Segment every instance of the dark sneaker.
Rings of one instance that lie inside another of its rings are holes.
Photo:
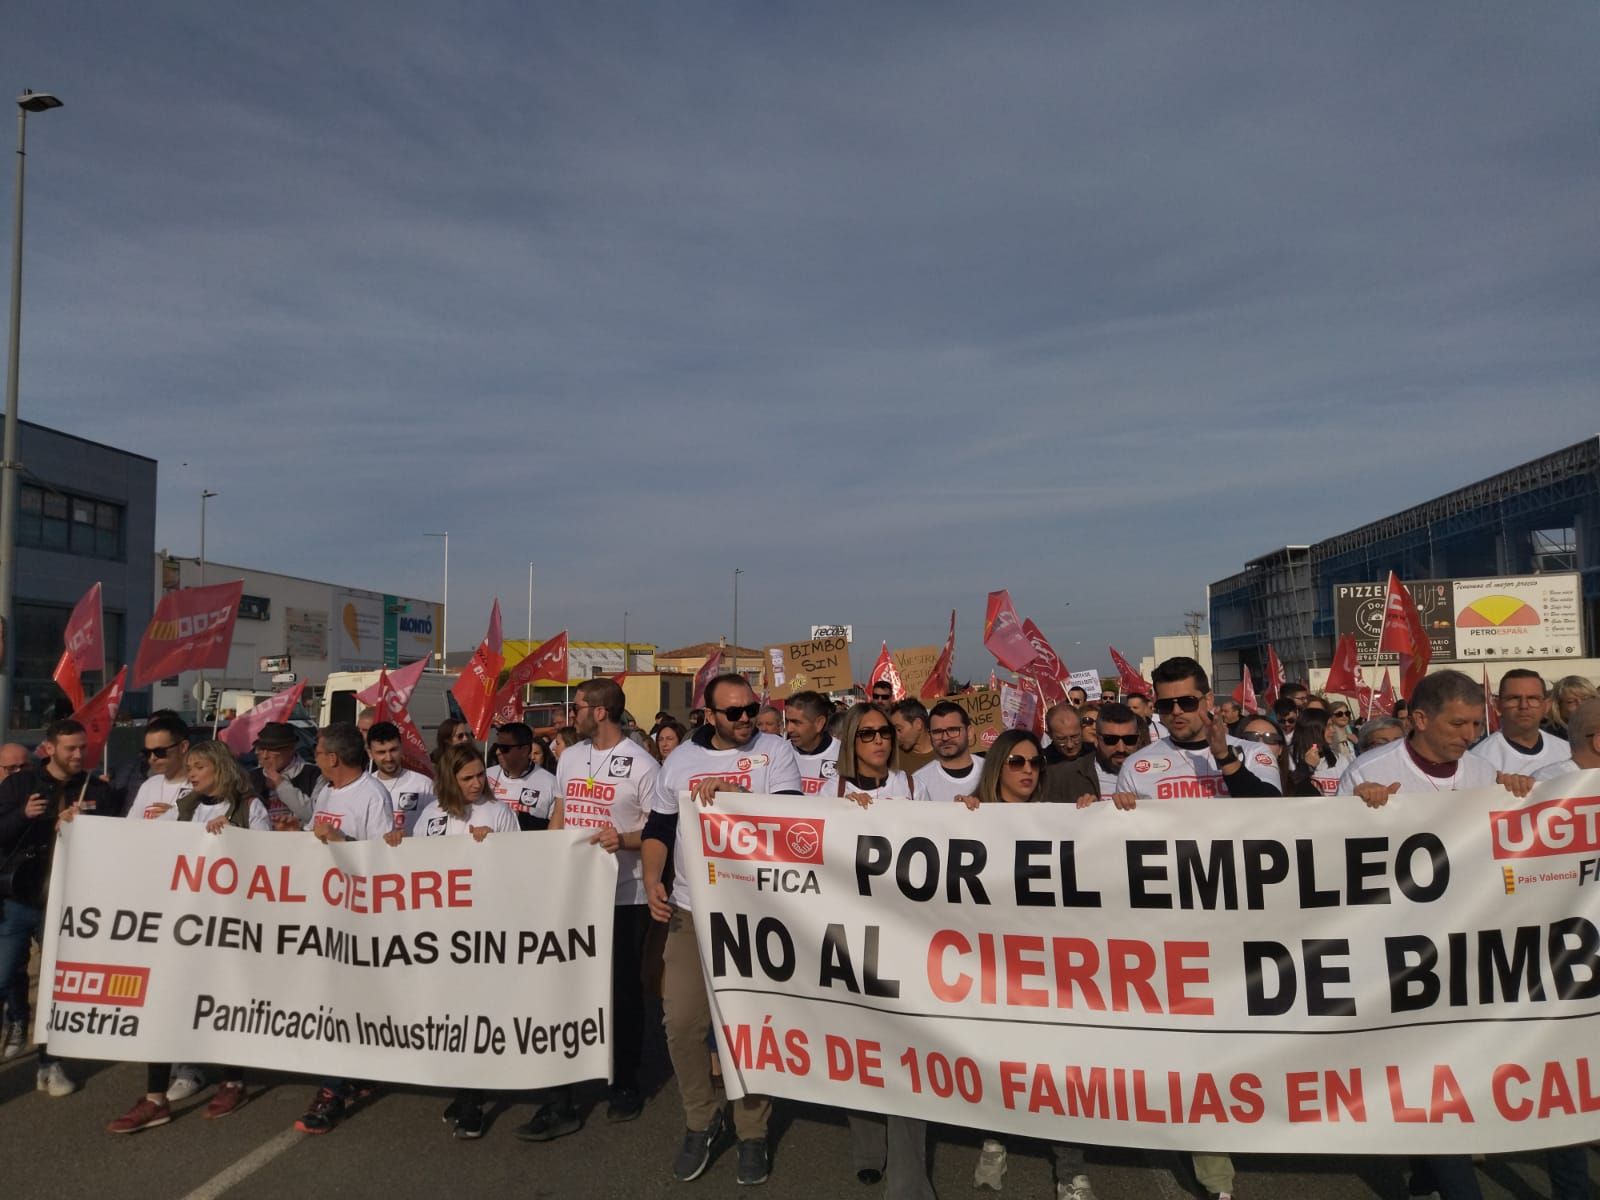
[[[724,1126],[724,1116],[720,1109],[709,1126],[703,1131],[690,1130],[685,1133],[682,1145],[674,1163],[673,1178],[680,1182],[687,1182],[698,1178],[708,1167],[715,1142],[721,1136]]]
[[[203,1115],[206,1119],[219,1119],[230,1115],[247,1102],[247,1095],[242,1082],[224,1082],[219,1087],[204,1110]]]
[[[463,1107],[456,1118],[452,1136],[461,1140],[474,1140],[482,1137],[486,1127],[486,1121],[483,1105],[470,1101],[463,1101]]]
[[[106,1126],[107,1132],[115,1134],[130,1134],[169,1123],[172,1119],[169,1104],[164,1098],[158,1101],[145,1096],[128,1112]]]
[[[344,1114],[345,1102],[339,1094],[329,1088],[322,1088],[317,1092],[307,1111],[295,1122],[295,1129],[306,1134],[318,1135],[328,1133]]]
[[[515,1130],[515,1135],[518,1139],[530,1142],[545,1142],[577,1132],[582,1127],[575,1106],[570,1103],[542,1104],[529,1121]]]
[[[644,1104],[642,1095],[635,1089],[623,1087],[610,1089],[605,1117],[609,1122],[620,1123],[635,1120],[642,1114]]]
[[[451,1101],[442,1114],[443,1122],[453,1127],[472,1104],[471,1100],[466,1097],[458,1096]]]
[[[739,1141],[737,1148],[738,1163],[737,1168],[737,1183],[741,1185],[759,1185],[766,1182],[770,1173],[770,1155],[768,1145],[764,1139],[748,1139]]]

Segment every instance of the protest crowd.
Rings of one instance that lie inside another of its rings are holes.
[[[1249,686],[1220,698],[1197,660],[1181,657],[1160,662],[1147,682],[1125,671],[1121,698],[1093,699],[1053,678],[1020,720],[985,743],[945,671],[923,699],[906,695],[892,671],[879,671],[847,701],[810,690],[763,698],[743,675],[708,671],[687,724],[662,711],[648,728],[633,724],[618,683],[601,677],[577,685],[564,724],[543,737],[519,719],[445,721],[429,754],[394,697],[383,695],[354,722],[318,729],[309,762],[286,709],[225,742],[167,712],[148,720],[136,770],[103,776],[87,723],[67,717],[50,724],[37,756],[18,744],[0,746],[0,847],[5,895],[0,934],[4,1058],[28,1053],[32,1026],[27,968],[32,944],[41,940],[51,858],[61,825],[90,817],[179,822],[339,841],[476,838],[582,828],[618,862],[611,963],[614,1060],[603,1117],[614,1123],[639,1118],[648,1099],[639,1071],[653,1013],[659,1013],[683,1114],[682,1143],[661,1164],[678,1182],[696,1180],[731,1137],[739,1184],[762,1184],[771,1170],[771,1099],[722,1096],[712,1012],[684,873],[674,870],[680,804],[710,807],[727,791],[800,796],[826,807],[904,799],[984,811],[986,804],[1056,803],[1062,820],[1095,804],[1129,812],[1151,803],[1203,804],[1206,798],[1346,797],[1352,826],[1402,792],[1501,788],[1512,805],[1542,780],[1600,767],[1600,700],[1588,680],[1509,670],[1489,698],[1482,683],[1456,670],[1415,673],[1399,697],[1380,697],[1348,671],[1317,695],[1303,683],[1271,678],[1261,701]],[[850,1167],[862,1185],[883,1184],[892,1198],[931,1197],[927,1123],[902,1116],[848,1113]],[[250,1079],[229,1064],[149,1063],[145,1092],[105,1125],[110,1134],[144,1133],[171,1122],[174,1106],[212,1087],[203,1116],[222,1120],[250,1100]],[[314,1081],[296,1129],[319,1136],[354,1118],[373,1084],[332,1076]],[[1471,1156],[1419,1156],[1409,1164],[1412,1194],[1469,1200],[1481,1194]],[[570,1088],[543,1093],[514,1136],[531,1143],[578,1135],[584,1118]],[[1086,1151],[1067,1120],[1051,1146],[1059,1200],[1094,1200]],[[1553,1195],[1564,1200],[1590,1195],[1584,1146],[1549,1151]],[[486,1091],[456,1089],[442,1115],[455,1139],[485,1134]],[[1240,1192],[1229,1155],[1195,1153],[1191,1168],[1208,1195],[1228,1200]],[[37,1047],[37,1090],[59,1099],[77,1090],[71,1067],[44,1044]],[[971,1168],[974,1186],[1002,1190],[1007,1141],[987,1137]]]

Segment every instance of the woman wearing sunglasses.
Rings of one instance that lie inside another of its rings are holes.
[[[1286,742],[1284,735],[1272,720],[1259,714],[1244,719],[1234,737],[1253,748],[1258,746],[1271,756],[1278,767],[1282,786],[1286,795],[1289,784],[1288,772],[1284,769],[1283,758]]]
[[[852,1163],[859,1181],[870,1186],[887,1177],[886,1195],[894,1200],[932,1200],[935,1194],[928,1176],[926,1121],[874,1114],[847,1112]],[[841,726],[834,794],[867,808],[880,798],[912,799],[912,789],[906,774],[897,768],[899,751],[892,723],[879,707],[863,703],[849,708]]]

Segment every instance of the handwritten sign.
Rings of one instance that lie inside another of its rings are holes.
[[[796,692],[814,690],[825,694],[850,688],[853,682],[849,656],[849,641],[843,636],[827,636],[796,642],[764,647],[765,669],[771,684],[771,696],[776,699],[786,699]]]

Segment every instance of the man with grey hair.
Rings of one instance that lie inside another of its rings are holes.
[[[1567,719],[1570,750],[1570,757],[1543,767],[1533,773],[1538,782],[1558,778],[1580,771],[1600,769],[1600,699],[1590,699],[1582,703]]]

